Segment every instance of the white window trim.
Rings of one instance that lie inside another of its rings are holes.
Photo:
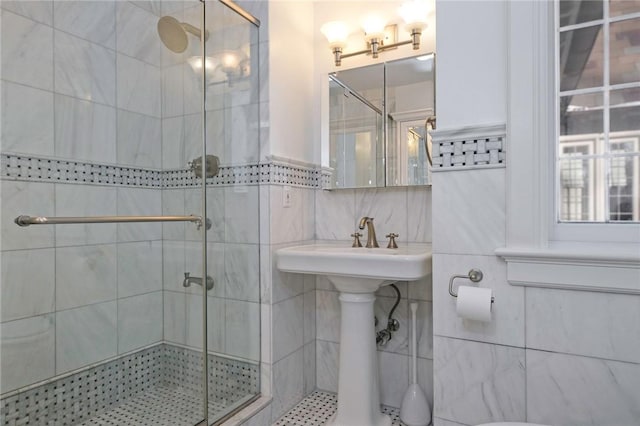
[[[555,33],[549,30],[554,18],[554,1],[528,1],[508,2],[507,41],[508,108],[507,117],[507,138],[509,145],[507,152],[506,189],[507,205],[507,247],[496,250],[496,254],[507,261],[507,280],[514,285],[640,294],[640,224],[611,224],[555,223],[555,154],[553,144],[544,142],[554,140],[555,104],[553,59],[555,50]]]

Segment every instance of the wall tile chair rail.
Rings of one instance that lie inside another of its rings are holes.
[[[435,130],[431,132],[432,140],[433,172],[463,169],[506,167],[506,124],[496,124],[494,125],[465,127],[454,129]]]
[[[202,179],[195,178],[190,169],[168,170],[148,169],[68,160],[10,153],[1,153],[0,158],[0,179],[43,182],[68,183],[91,185],[123,186],[149,188],[185,188],[199,186]],[[207,179],[207,185],[213,186],[264,184],[287,185],[308,188],[318,188],[322,185],[324,172],[318,168],[288,163],[281,161],[229,166],[221,166],[219,175],[213,178]]]
[[[0,401],[0,416],[2,424],[75,424],[121,405],[147,391],[158,390],[179,390],[186,395],[194,395],[195,415],[200,403],[197,395],[201,389],[202,353],[190,349],[164,343],[160,343],[133,353],[5,394]],[[250,394],[258,393],[259,386],[259,370],[257,364],[211,354],[209,360],[210,401],[219,409],[225,408]]]

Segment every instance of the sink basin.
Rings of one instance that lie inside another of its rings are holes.
[[[284,248],[277,251],[277,266],[279,270],[297,273],[326,275],[340,291],[361,292],[375,291],[378,287],[397,281],[410,281],[417,280],[431,273],[431,246],[427,244],[409,244],[397,249],[375,248],[350,248],[347,243],[324,244],[320,243],[307,245]]]
[[[325,275],[333,283],[340,293],[341,315],[340,346],[338,380],[338,406],[336,412],[326,425],[333,426],[391,426],[391,418],[380,412],[379,395],[379,377],[375,339],[374,314],[375,291],[381,286],[398,281],[415,281],[431,273],[431,246],[426,244],[409,244],[397,249],[373,248],[351,248],[348,243],[317,244],[284,248],[277,251],[277,266],[279,270],[287,272]]]

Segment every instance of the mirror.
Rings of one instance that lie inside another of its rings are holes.
[[[332,189],[395,186],[430,185],[430,166],[427,129],[427,122],[435,117],[435,54],[429,54],[336,72],[329,75],[329,116],[330,166],[333,170],[331,185]]]

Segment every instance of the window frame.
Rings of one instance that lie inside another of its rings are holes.
[[[514,285],[635,294],[640,294],[640,223],[556,223],[556,189],[557,170],[555,153],[557,149],[556,133],[555,48],[555,1],[527,1],[507,2],[507,137],[508,143],[506,167],[506,247],[497,249],[495,253],[507,261],[507,280]]]

